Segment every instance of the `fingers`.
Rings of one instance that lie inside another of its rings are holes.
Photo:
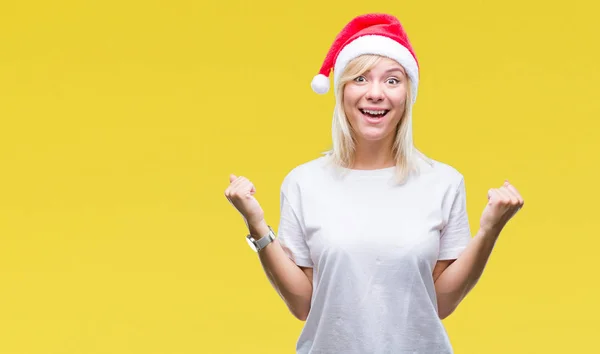
[[[488,200],[506,205],[520,209],[523,205],[524,201],[522,197],[515,187],[507,180],[500,188],[494,189],[490,189],[488,192]]]
[[[254,192],[254,186],[252,182],[247,179],[242,179],[236,189],[237,190],[238,190],[241,196],[245,196],[248,194],[253,194]]]
[[[230,185],[226,188],[225,192],[225,196],[231,201],[231,199],[233,192],[237,190],[237,187],[241,178],[244,178],[242,177],[238,177],[234,174],[230,174],[229,179],[230,181]]]
[[[498,194],[498,190],[496,189],[489,189],[488,192],[488,200],[490,201],[494,200],[494,201],[502,197]]]
[[[524,201],[522,197],[515,187],[507,180],[502,187],[506,193],[510,195],[511,199],[511,206],[517,207],[519,209],[523,207]]]
[[[501,187],[488,190],[488,199],[491,199],[494,195],[500,201],[516,205],[521,203],[522,205],[523,199],[515,187],[511,185],[509,181],[505,181]]]
[[[506,204],[510,203],[510,196],[502,188],[494,188],[489,190],[488,193],[488,199],[490,203],[497,204]]]
[[[247,177],[239,176],[231,182],[230,183],[229,189],[233,190],[237,190],[241,184],[242,184],[246,181],[248,181]]]
[[[256,189],[251,181],[249,181],[246,177],[240,176],[238,177],[231,173],[230,178],[230,184],[225,192],[225,196],[231,201],[231,197],[243,197],[249,194],[251,195],[255,193]]]
[[[513,204],[517,203],[517,201],[516,197],[512,195],[512,192],[507,189],[505,185],[502,185],[498,190],[499,194],[503,197],[501,199],[503,203],[508,204]]]
[[[516,197],[518,204],[522,206],[524,203],[524,201],[522,197],[516,188],[511,184],[507,181],[505,183],[507,190],[508,190]]]

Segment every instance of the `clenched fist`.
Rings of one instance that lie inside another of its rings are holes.
[[[245,177],[236,177],[233,173],[230,177],[230,186],[225,190],[225,195],[229,201],[242,215],[248,225],[258,225],[264,218],[264,214],[263,210],[254,196],[256,190],[253,184]]]
[[[496,232],[500,232],[509,220],[521,209],[524,204],[524,200],[523,199],[515,187],[507,181],[498,189],[490,189],[488,192],[488,202],[482,214],[480,222],[480,226],[483,230]]]

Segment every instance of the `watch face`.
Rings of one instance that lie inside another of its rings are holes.
[[[248,243],[252,250],[256,252],[257,251],[257,247],[256,246],[252,241],[250,237],[246,237],[246,239]]]

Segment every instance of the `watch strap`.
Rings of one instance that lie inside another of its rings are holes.
[[[252,235],[248,235],[247,237],[254,245],[256,249],[256,252],[258,252],[264,248],[269,244],[275,239],[275,235],[274,232],[270,226],[268,226],[269,230],[268,234],[263,236],[257,240],[252,237]]]

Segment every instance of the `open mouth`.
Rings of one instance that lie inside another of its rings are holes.
[[[375,119],[384,117],[389,111],[390,110],[375,110],[359,109],[362,114],[370,118],[374,118]]]

